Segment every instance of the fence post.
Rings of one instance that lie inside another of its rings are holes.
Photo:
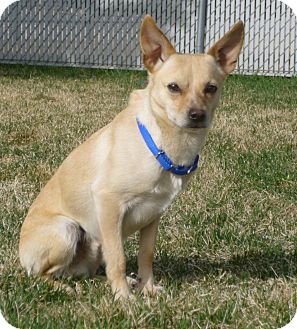
[[[206,22],[206,16],[207,0],[200,0],[199,3],[199,7],[197,24],[196,33],[196,52],[199,53],[203,53],[204,51],[205,28]]]

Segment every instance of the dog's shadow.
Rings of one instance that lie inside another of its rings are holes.
[[[214,275],[221,275],[225,272],[235,276],[240,279],[257,278],[264,280],[271,278],[284,277],[290,278],[297,275],[297,254],[295,253],[288,254],[284,252],[275,253],[271,252],[261,253],[247,253],[242,256],[234,256],[228,260],[212,261],[206,258],[200,258],[199,256],[185,257],[172,256],[164,255],[157,257],[154,263],[154,273],[158,279],[172,279],[177,280],[182,279],[190,282],[205,276]],[[127,266],[131,265],[134,267],[129,261]]]

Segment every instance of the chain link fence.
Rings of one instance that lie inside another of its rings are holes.
[[[297,74],[297,35],[296,18],[290,8],[276,0],[207,0],[93,0],[20,0],[7,7],[0,21],[0,63],[21,63],[28,64],[91,67],[112,67],[134,69],[142,69],[139,42],[139,28],[143,14],[151,14],[179,52],[196,53],[206,50],[228,30],[236,20],[241,19],[245,22],[246,29],[245,44],[237,68],[237,73],[292,76]]]
[[[221,0],[208,0],[205,40],[206,49],[208,48],[217,40],[224,35],[235,22],[240,18],[245,24],[245,43],[237,67],[237,72],[247,74],[276,75],[290,76],[297,75],[297,22],[296,17],[290,8],[280,1],[272,0]]]

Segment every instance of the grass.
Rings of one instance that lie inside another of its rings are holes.
[[[157,246],[154,266],[156,279],[165,287],[165,292],[157,298],[138,298],[135,304],[122,305],[113,301],[109,286],[97,279],[64,280],[71,286],[80,285],[82,291],[73,297],[63,290],[54,290],[51,285],[41,279],[27,278],[18,264],[17,247],[21,224],[32,201],[69,152],[92,133],[109,122],[126,104],[131,90],[142,86],[147,76],[142,72],[12,66],[0,66],[0,171],[1,197],[0,220],[0,310],[10,323],[19,328],[242,328],[279,328],[289,322],[296,310],[297,267],[296,184],[296,139],[297,79],[245,76],[232,76],[227,81],[215,124],[201,158],[200,168],[190,185],[163,216]],[[128,272],[136,271],[137,236],[129,240],[126,246]]]

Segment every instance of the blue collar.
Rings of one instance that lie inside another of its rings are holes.
[[[192,166],[186,167],[181,165],[175,166],[170,159],[163,150],[158,148],[152,138],[150,134],[144,125],[136,118],[137,124],[140,132],[147,146],[163,168],[167,171],[170,171],[175,174],[181,176],[186,175],[196,170],[198,166],[199,156],[200,155],[197,155]]]

